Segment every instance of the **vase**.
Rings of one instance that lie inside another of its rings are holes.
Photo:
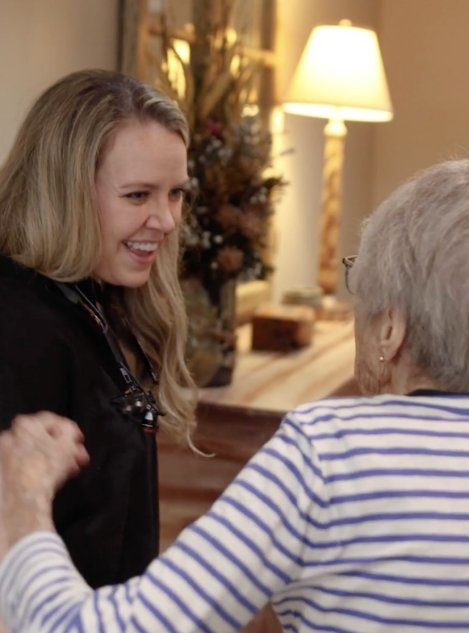
[[[235,310],[236,306],[236,280],[227,280],[215,288],[207,289],[198,278],[185,278],[181,282],[188,318],[188,336],[186,352],[186,357],[189,369],[198,387],[214,387],[227,385],[231,382],[236,360]]]

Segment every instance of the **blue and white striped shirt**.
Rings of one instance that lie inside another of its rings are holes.
[[[68,631],[114,633],[121,631],[145,633],[165,631],[220,633],[239,630],[270,599],[285,631],[320,631],[338,633],[453,631],[469,631],[469,396],[388,396],[326,400],[298,407],[285,418],[276,434],[251,460],[207,514],[183,532],[172,547],[151,564],[144,575],[119,586],[92,591],[74,569],[58,535],[42,532],[22,539],[5,558],[0,568],[0,612],[12,630],[44,633]]]

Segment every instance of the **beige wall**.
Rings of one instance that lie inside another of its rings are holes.
[[[468,34],[469,14],[469,2],[465,0],[381,0],[381,32],[382,44],[395,111],[395,117],[393,121],[376,129],[375,146],[375,159],[372,194],[374,203],[378,203],[400,182],[416,171],[435,162],[469,155],[469,38]]]
[[[24,112],[40,91],[57,79],[71,71],[89,67],[115,68],[117,56],[117,14],[118,0],[0,0],[0,81],[1,89],[0,112],[0,163],[4,159]]]

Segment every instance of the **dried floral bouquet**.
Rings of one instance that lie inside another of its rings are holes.
[[[189,151],[189,168],[192,180],[193,202],[183,232],[183,276],[198,277],[216,303],[221,285],[229,279],[251,280],[265,278],[271,269],[266,257],[269,224],[277,194],[285,184],[282,178],[269,172],[271,161],[272,139],[259,114],[251,114],[255,103],[260,64],[245,53],[242,31],[233,36],[232,15],[236,0],[195,0],[194,5],[194,25],[187,33],[190,50],[189,61],[184,62],[178,52],[164,16],[162,26],[162,51],[160,60],[160,85],[177,99],[189,118],[192,136]],[[182,95],[180,85],[175,85],[170,61],[179,63],[184,78]]]

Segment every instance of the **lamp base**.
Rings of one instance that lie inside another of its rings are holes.
[[[316,317],[318,320],[335,321],[339,321],[350,320],[353,316],[353,311],[352,307],[349,303],[338,298],[333,295],[323,295],[320,306],[316,310]]]
[[[300,305],[306,305],[314,308],[316,320],[338,321],[351,319],[353,315],[353,311],[352,307],[348,302],[338,299],[335,295],[329,294],[324,294],[323,290],[319,287],[297,287],[285,293],[283,299],[283,304]]]
[[[316,310],[320,307],[324,294],[323,290],[318,286],[297,286],[284,293],[282,303],[293,305],[306,305]]]

